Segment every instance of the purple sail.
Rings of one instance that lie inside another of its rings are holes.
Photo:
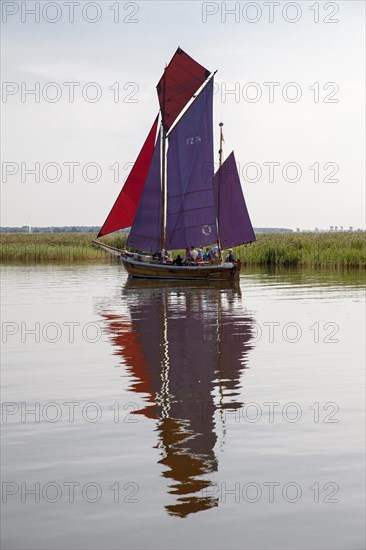
[[[212,117],[213,79],[211,79],[180,120],[170,133],[167,161],[167,249],[180,249],[191,245],[204,247],[217,241],[216,212],[212,186],[213,166],[213,122]]]
[[[213,177],[213,185],[217,214],[220,240],[222,248],[225,248],[255,241],[256,239],[246,205],[241,186],[234,154],[233,151]]]
[[[159,132],[150,166],[141,198],[129,236],[126,243],[128,247],[147,252],[154,252],[161,249],[161,236],[160,232],[161,216],[161,182],[160,153],[161,145]]]

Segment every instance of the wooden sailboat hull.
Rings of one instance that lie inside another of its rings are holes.
[[[144,258],[144,256],[130,254],[125,251],[97,241],[93,241],[93,245],[102,249],[118,258],[131,278],[140,279],[149,279],[173,281],[194,281],[198,282],[225,281],[229,281],[238,280],[241,268],[241,261],[239,260],[234,263],[225,263],[218,265],[209,265],[205,264],[190,266],[178,266],[166,264],[153,263],[142,261],[136,257]]]
[[[224,281],[233,280],[239,277],[240,269],[240,262],[235,264],[229,263],[218,265],[186,266],[177,266],[165,264],[154,264],[143,262],[121,257],[121,261],[129,276],[135,278],[190,281]]]

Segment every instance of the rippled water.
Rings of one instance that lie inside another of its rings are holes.
[[[3,547],[9,549],[166,548],[327,549],[364,548],[363,525],[363,402],[364,280],[361,272],[319,272],[315,271],[245,272],[237,287],[186,285],[129,281],[119,266],[3,267],[2,364],[2,438],[2,520]]]

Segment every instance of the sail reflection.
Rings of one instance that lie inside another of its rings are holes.
[[[105,311],[101,311],[113,344],[122,358],[131,379],[130,391],[143,394],[146,405],[136,412],[156,421],[157,445],[161,453],[160,464],[165,467],[163,475],[169,482],[169,493],[175,496],[175,501],[165,507],[169,514],[183,517],[218,505],[218,500],[210,494],[210,475],[218,470],[218,460],[214,450],[221,443],[225,433],[224,409],[237,409],[242,406],[240,399],[241,375],[246,366],[248,351],[252,349],[251,345],[253,320],[244,310],[238,290],[232,288],[197,286],[191,287],[160,283],[128,281],[123,290],[123,301],[127,304],[130,319]]]

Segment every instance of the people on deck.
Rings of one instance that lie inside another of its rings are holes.
[[[228,253],[226,257],[226,262],[234,262],[235,260],[234,254],[233,253],[233,249],[230,248],[228,251]]]
[[[196,250],[196,248],[192,245],[190,248],[190,255],[193,261],[195,262],[197,259],[198,254],[198,250]]]
[[[187,247],[186,246],[184,259],[181,257],[179,253],[173,261],[172,252],[164,250],[154,252],[153,259],[159,261],[159,263],[171,263],[178,266],[189,265],[196,264],[203,261],[213,261],[219,259],[219,251],[217,246],[211,248],[207,247],[205,253],[200,247],[196,248],[193,246]],[[230,248],[225,259],[226,262],[235,262],[235,258],[232,247]]]
[[[190,250],[189,247],[186,247],[185,251],[185,255],[184,260],[183,260],[185,264],[188,264],[192,262],[192,258],[190,254]]]
[[[209,261],[211,260],[211,256],[210,249],[208,248],[206,248],[206,250],[204,254],[203,255],[203,260],[205,261]]]
[[[185,251],[185,256],[183,260],[182,261],[184,265],[194,265],[203,262],[206,258],[206,260],[210,260],[210,255],[208,247],[207,250],[205,254],[204,254],[202,249],[198,247],[199,248],[195,248],[192,244],[192,246],[186,248]]]
[[[164,249],[162,249],[160,255],[159,262],[164,264],[169,263],[170,263],[173,261],[172,254],[171,252]]]
[[[219,252],[219,250],[218,246],[214,246],[216,247],[212,247],[210,251],[211,259],[212,260],[221,260]]]

